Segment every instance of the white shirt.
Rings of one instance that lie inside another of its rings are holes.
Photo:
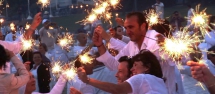
[[[215,65],[209,60],[205,60],[204,63],[206,65],[213,75],[215,75]]]
[[[130,42],[130,38],[126,36],[123,35],[121,41],[125,42],[126,44]]]
[[[111,38],[110,41],[110,43],[108,43],[108,48],[110,48],[114,49],[118,51],[121,51],[123,47],[124,48],[127,44],[123,42],[122,41],[117,39]]]
[[[193,16],[194,10],[195,9],[191,8],[188,10],[187,16],[188,20],[186,21],[188,21],[187,23],[188,27],[191,23],[191,17]]]
[[[80,80],[79,79],[77,75],[74,79],[75,80],[68,81],[67,86],[67,94],[70,94],[70,87],[74,87],[75,89],[79,91],[83,94],[95,94],[94,91],[94,87],[90,85],[88,85],[84,83]]]
[[[63,48],[58,45],[55,45],[54,48],[54,50],[53,50],[51,55],[53,56],[53,60],[56,61],[61,61],[61,63],[68,63],[69,59],[67,55],[67,53]],[[51,58],[51,60],[52,60],[52,59]]]
[[[22,45],[21,41],[20,41],[23,36],[20,36],[18,40],[17,38],[17,40],[12,42],[6,41],[1,41],[0,39],[0,44],[3,46],[5,46],[3,47],[11,51],[16,54],[18,54],[20,51],[22,47]]]
[[[93,70],[93,74],[89,75],[90,78],[93,78],[103,82],[116,83],[117,83],[116,76],[115,78],[116,71],[110,71],[107,67],[103,66],[101,67],[99,67]],[[94,94],[111,94],[107,92],[106,92],[94,87]]]
[[[164,83],[164,80],[159,78],[152,75],[146,74],[138,74],[133,76],[127,80],[125,81],[129,83],[132,89],[132,93],[130,94],[168,94],[167,91],[167,89]]]
[[[161,15],[159,15],[159,18],[164,19],[164,4],[161,1],[160,4],[157,3],[155,5],[153,5],[153,7],[155,6],[156,9],[156,13]],[[156,5],[156,6],[155,6]]]
[[[10,33],[6,35],[5,40],[6,41],[12,41],[10,42],[15,41],[13,39],[13,35],[14,34]],[[15,39],[16,41],[19,37],[21,35],[17,32],[15,33],[16,39]]]
[[[33,69],[32,67],[31,72],[34,77],[36,82],[35,81],[36,85],[36,90],[33,92],[39,92],[38,80],[37,71],[37,70],[40,65],[39,65],[35,68],[37,69]],[[35,65],[34,64],[34,66],[35,66]]]
[[[205,35],[205,42],[212,46],[214,46],[215,44],[215,31],[214,30],[210,32],[207,32],[209,33]]]
[[[160,62],[163,74],[163,76],[167,79],[166,81],[166,85],[169,92],[169,94],[175,94],[176,88],[175,81],[178,81],[175,79],[180,79],[175,77],[175,66],[174,62],[168,60],[164,61],[162,61],[159,53],[159,47],[156,41],[149,39],[150,38],[154,39],[156,39],[156,37],[155,36],[160,33],[158,33],[154,30],[150,30],[146,32],[146,36],[149,37],[149,38],[146,38],[144,40],[142,44],[141,49],[147,49],[154,53],[157,57]],[[119,64],[118,59],[123,56],[133,56],[139,53],[140,49],[139,49],[137,44],[134,42],[130,41],[119,53],[115,58],[107,51],[104,54],[97,58],[97,60],[104,63],[106,67],[107,67],[111,70],[117,70]],[[117,41],[113,41],[111,39],[110,44],[112,44],[112,41],[113,42],[115,42],[119,43]],[[113,43],[114,44],[116,44],[117,43]],[[183,89],[183,86],[182,87]]]

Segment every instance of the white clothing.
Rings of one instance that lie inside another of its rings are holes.
[[[204,60],[204,64],[206,65],[213,75],[215,75],[215,65],[209,60]]]
[[[74,80],[68,81],[67,86],[67,94],[70,94],[70,87],[74,87],[75,89],[79,91],[83,94],[95,94],[94,91],[94,87],[90,85],[88,85],[84,83],[80,80],[79,80],[78,76],[75,76]]]
[[[195,9],[191,8],[188,10],[187,17],[188,20],[187,21],[187,25],[188,27],[191,23],[191,17],[193,16],[194,10]]]
[[[92,23],[92,27],[95,27],[99,25],[102,25],[102,21],[100,20],[96,20]]]
[[[17,71],[15,67],[11,61],[10,63],[10,73],[16,73]],[[16,55],[20,61],[24,63],[20,54],[16,54]]]
[[[10,33],[6,35],[5,40],[6,41],[12,41],[10,42],[14,41],[13,39],[13,35],[14,34]],[[22,36],[17,32],[15,33],[16,39],[15,40],[16,40],[20,37],[18,36]]]
[[[35,68],[37,69],[33,69],[32,67],[31,72],[35,79],[35,84],[36,82],[35,86],[36,84],[36,90],[33,92],[39,92],[39,91],[38,81],[37,70],[40,65],[39,65]]]
[[[93,74],[89,75],[90,78],[93,78],[103,82],[116,83],[117,83],[116,76],[115,78],[116,71],[110,71],[107,67],[103,66],[101,67],[99,67],[93,70]],[[94,94],[111,94],[107,92],[106,92],[94,87]]]
[[[200,43],[198,46],[199,50],[200,49],[202,53],[202,58],[205,60],[207,60],[207,53],[208,49],[212,46],[207,43]]]
[[[176,92],[175,81],[179,81],[175,79],[177,79],[181,80],[179,78],[175,78],[175,64],[171,61],[170,60],[162,61],[159,52],[159,47],[156,41],[149,39],[149,38],[155,39],[157,38],[155,36],[160,33],[158,33],[154,30],[148,30],[146,33],[146,37],[150,37],[148,38],[143,38],[145,39],[144,40],[142,44],[141,49],[139,49],[136,43],[132,41],[131,41],[123,48],[115,58],[108,53],[108,51],[96,59],[101,62],[102,62],[111,70],[117,70],[119,64],[118,59],[123,56],[133,56],[139,53],[139,51],[143,49],[147,49],[151,51],[151,52],[155,54],[160,62],[160,64],[162,69],[163,75],[167,80],[166,79],[166,84],[169,94],[175,94]],[[119,42],[113,40],[109,42],[111,43],[109,44],[117,44],[113,42]]]
[[[164,83],[164,80],[152,75],[146,74],[139,74],[135,75],[131,77],[127,80],[125,81],[129,83],[132,89],[132,93],[130,94],[168,94],[167,91],[167,89]]]
[[[122,41],[117,39],[111,38],[109,43],[108,44],[108,48],[110,48],[114,49],[118,51],[121,51],[123,47],[124,48],[127,44],[123,42]]]
[[[151,7],[154,7],[155,5],[156,11],[156,13],[159,14],[159,18],[164,19],[164,5],[161,1],[160,4],[156,3],[156,4]]]
[[[71,47],[71,50],[68,54],[69,58],[75,57],[79,55],[82,51],[83,50],[88,46],[73,46],[75,47]],[[96,47],[92,47],[92,48],[89,52],[89,54],[93,55],[98,51]]]
[[[67,55],[67,53],[63,48],[58,45],[55,45],[54,50],[52,52],[53,60],[56,61],[61,61],[61,63],[68,63],[69,59]]]
[[[215,31],[210,31],[212,32],[207,32],[209,33],[205,35],[205,42],[212,46],[214,46],[215,44]]]
[[[125,42],[127,45],[130,41],[130,38],[126,36],[123,35],[121,41]]]
[[[63,79],[65,78],[61,75],[59,79],[55,85],[49,93],[45,93],[47,94],[62,94],[64,88],[66,84],[66,79]],[[44,94],[44,93],[34,92],[31,94]]]
[[[6,41],[1,41],[0,39],[0,44],[3,46],[5,46],[3,47],[11,51],[16,54],[18,54],[20,51],[22,47],[22,44],[20,40],[21,40],[22,36],[20,36],[18,40],[17,38],[17,40],[12,42]]]

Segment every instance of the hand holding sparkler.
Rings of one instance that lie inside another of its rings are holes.
[[[78,76],[80,80],[84,82],[85,83],[89,83],[89,80],[86,74],[86,72],[83,67],[79,67],[77,73]]]
[[[158,46],[163,46],[165,41],[165,37],[161,34],[157,34],[156,36],[157,40],[157,43],[160,45]]]
[[[97,27],[94,32],[96,32],[96,33],[100,35],[98,36],[101,36],[104,40],[109,41],[111,37],[110,35],[109,37],[109,35],[104,29],[102,26],[97,26]]]

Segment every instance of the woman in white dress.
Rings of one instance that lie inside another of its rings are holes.
[[[105,91],[116,94],[128,93],[135,94],[167,94],[167,89],[165,85],[164,81],[162,78],[163,76],[160,64],[158,60],[154,54],[147,50],[141,50],[140,53],[133,57],[134,64],[131,70],[134,76],[130,77],[129,79],[122,83],[116,84],[109,83],[107,82],[103,82],[90,78],[87,77],[86,72],[81,66],[78,70],[78,73],[79,79],[88,84]],[[120,70],[117,71],[120,72]]]

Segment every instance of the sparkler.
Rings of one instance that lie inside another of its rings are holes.
[[[37,3],[42,5],[42,8],[46,7],[50,4],[50,0],[39,0]]]
[[[0,0],[0,5],[4,5],[2,4],[4,1],[5,0]]]
[[[72,67],[68,69],[67,69],[62,73],[66,76],[67,80],[73,80],[77,74],[76,75],[77,69],[73,67]]]
[[[25,51],[24,52],[28,50],[31,50],[33,48],[34,40],[30,38],[31,39],[25,40],[27,39],[21,39],[22,44],[22,48],[21,51]]]
[[[15,25],[16,24],[12,23],[10,25],[11,30],[14,31],[15,29]]]
[[[193,12],[193,16],[191,18],[191,27],[193,24],[194,28],[199,28],[202,35],[209,34],[207,32],[209,31],[206,29],[211,29],[209,25],[208,26],[209,18],[210,16],[206,14],[206,7],[204,10],[200,11],[200,5],[201,4],[197,5],[195,11],[191,11]]]
[[[2,17],[0,20],[1,25],[4,21],[4,19]]]
[[[149,24],[149,26],[155,25],[158,24],[162,24],[164,21],[160,19],[159,20],[159,15],[161,14],[158,14],[154,11],[156,10],[149,10],[149,13],[146,12],[147,16],[146,14],[146,20]]]
[[[74,35],[71,35],[67,33],[66,33],[63,38],[59,38],[58,40],[59,44],[62,48],[66,48],[66,49],[70,47],[68,46],[70,46],[74,43],[73,36]]]
[[[26,24],[25,28],[27,31],[30,27],[30,24]]]
[[[57,74],[61,72],[62,71],[62,67],[59,61],[57,62],[55,62],[52,68],[52,73]]]
[[[164,57],[165,53],[167,55],[174,60],[177,60],[181,58],[181,56],[185,56],[186,57],[191,53],[195,52],[195,50],[193,48],[195,43],[201,42],[200,41],[199,36],[198,36],[194,34],[195,35],[191,36],[185,31],[180,32],[179,30],[178,34],[177,32],[175,37],[169,37],[169,39],[165,39],[165,41],[162,47],[161,48],[164,53],[162,56]]]
[[[84,55],[80,55],[79,58],[81,62],[81,63],[86,64],[91,64],[93,60],[94,59],[90,57],[89,54],[90,53],[85,53]]]

